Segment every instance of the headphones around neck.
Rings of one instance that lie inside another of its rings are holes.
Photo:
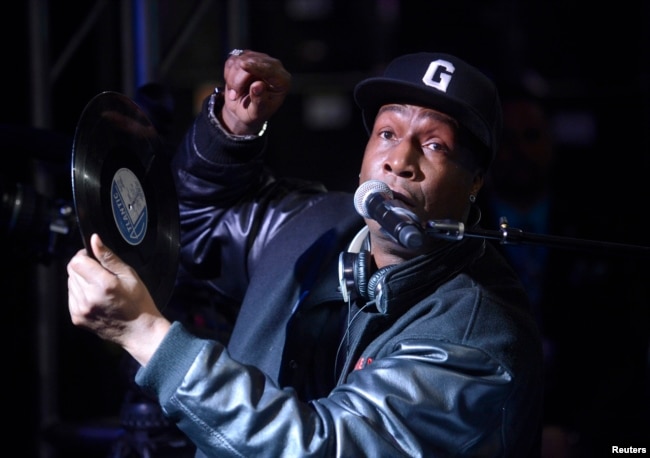
[[[384,302],[380,300],[384,285],[385,274],[396,266],[386,266],[372,273],[373,264],[370,252],[370,240],[368,227],[364,226],[356,235],[345,252],[341,252],[339,256],[339,288],[345,302],[350,302],[358,298],[368,301],[375,301],[376,307],[380,313],[386,313]]]
[[[372,259],[369,251],[363,250],[357,253],[348,251],[340,253],[339,258],[339,276],[340,290],[343,297],[344,301],[348,302],[360,298],[369,301],[375,301],[376,307],[381,314],[387,312],[382,309],[380,298],[384,287],[384,281],[386,273],[393,269],[394,265],[382,267],[371,274],[372,266]]]

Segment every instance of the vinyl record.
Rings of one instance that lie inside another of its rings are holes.
[[[71,165],[73,198],[77,220],[85,248],[91,253],[90,240],[91,233],[98,233],[106,245],[139,274],[159,308],[164,307],[170,299],[178,269],[179,249],[179,223],[178,204],[172,176],[168,161],[164,154],[162,141],[153,125],[138,105],[126,96],[115,92],[103,92],[92,99],[84,109],[76,128],[73,144]]]

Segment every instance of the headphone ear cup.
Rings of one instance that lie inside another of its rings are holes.
[[[383,285],[382,281],[387,273],[395,267],[394,265],[389,265],[391,266],[386,266],[376,271],[370,278],[367,285],[367,294],[366,298],[370,300],[374,300],[378,297],[380,292]],[[385,313],[381,309],[380,312]]]
[[[357,253],[347,252],[342,252],[339,256],[339,279],[341,291],[345,301],[359,297],[371,301],[379,298],[381,289],[383,285],[382,281],[388,271],[395,267],[394,265],[390,266],[386,266],[378,270],[371,275],[370,273],[372,264],[371,256],[369,251],[363,250]]]
[[[370,269],[370,253],[367,251],[362,251],[357,254],[354,263],[354,273],[356,290],[360,297],[368,299],[368,281]]]

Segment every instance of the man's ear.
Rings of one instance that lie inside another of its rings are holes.
[[[474,178],[473,179],[472,190],[471,194],[476,195],[477,195],[479,191],[482,187],[484,183],[485,179],[484,178],[484,173],[482,170],[478,170],[475,174]]]

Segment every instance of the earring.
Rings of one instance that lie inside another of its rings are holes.
[[[475,203],[476,199],[476,196],[472,194],[469,196],[469,200],[471,203]]]

